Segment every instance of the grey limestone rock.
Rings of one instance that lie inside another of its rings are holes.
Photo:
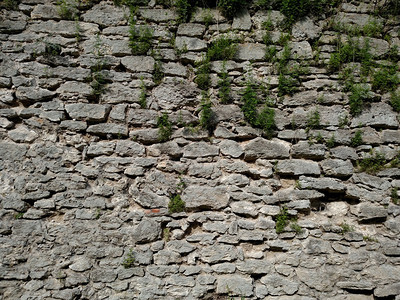
[[[299,185],[300,183],[301,188],[308,188],[325,191],[334,192],[344,192],[346,189],[346,185],[344,184],[339,180],[332,178],[325,178],[323,177],[319,178],[315,178],[303,176],[300,176]]]
[[[162,109],[169,110],[183,107],[184,106],[192,106],[199,102],[197,98],[199,91],[196,87],[192,85],[188,85],[178,84],[176,85],[162,84],[157,87],[153,89],[152,94],[149,100],[150,107],[157,109],[158,107]]]
[[[231,156],[229,157],[237,158],[241,156],[244,152],[242,146],[238,143],[234,141],[230,140],[223,140],[219,145],[221,153],[224,155]]]
[[[325,174],[329,176],[340,177],[347,177],[352,175],[353,173],[353,167],[352,163],[348,160],[344,161],[345,160],[335,159],[329,159],[322,161],[320,164],[322,169]]]
[[[252,25],[252,23],[250,15],[247,9],[243,9],[236,17],[234,17],[232,25],[232,29],[240,30],[244,30],[248,31],[251,29]]]
[[[9,138],[15,142],[22,143],[26,142],[29,143],[33,142],[34,140],[38,138],[39,135],[34,131],[33,130],[29,130],[28,128],[24,126],[20,126],[13,130],[10,130],[8,133]]]
[[[158,239],[161,233],[161,224],[156,221],[152,219],[146,218],[145,218],[136,226],[132,235],[132,239],[136,242],[142,243],[154,241]]]
[[[207,49],[207,43],[204,41],[200,39],[195,37],[177,36],[175,40],[175,44],[176,48],[180,50],[193,51],[201,51]]]
[[[220,244],[216,244],[211,246],[203,247],[200,252],[200,260],[207,263],[213,264],[223,262],[228,262],[232,261],[236,259],[238,255],[236,247],[229,245]]]
[[[181,35],[195,37],[201,37],[203,34],[206,28],[205,25],[201,24],[191,23],[183,23],[178,26],[177,34],[178,36]]]
[[[223,186],[212,187],[204,186],[200,186],[190,185],[185,189],[181,199],[186,202],[186,208],[195,210],[202,209],[217,209],[225,208],[228,204],[229,200],[229,196],[225,187]]]
[[[213,156],[217,156],[219,153],[219,149],[217,146],[211,145],[205,142],[195,142],[189,144],[183,148],[183,157],[190,158],[196,158]]]
[[[251,60],[252,61],[260,61],[264,60],[266,51],[266,46],[262,44],[247,43],[239,45],[236,55],[236,59],[243,61]]]
[[[224,294],[228,293],[233,295],[237,295],[247,297],[253,296],[253,280],[251,277],[236,275],[224,275],[217,277],[217,294]]]
[[[143,18],[153,21],[158,22],[163,22],[168,21],[175,20],[178,16],[175,10],[169,9],[140,9],[139,12]]]
[[[119,140],[118,142],[117,140],[115,152],[121,156],[133,157],[138,156],[143,156],[145,153],[145,147],[136,142],[127,140]]]
[[[128,13],[128,11],[122,7],[113,6],[103,2],[96,5],[90,10],[85,13],[82,17],[85,22],[96,23],[100,25],[107,26],[113,26],[126,24],[127,21],[124,15]]]
[[[128,130],[127,126],[118,124],[110,123],[99,123],[101,124],[92,125],[87,128],[87,132],[104,136],[108,135],[124,137],[128,136]]]
[[[134,72],[147,72],[152,73],[154,70],[154,65],[155,61],[153,57],[149,56],[126,56],[121,59],[121,64],[126,67],[129,71]]]
[[[260,137],[253,140],[247,144],[244,148],[245,156],[245,160],[254,160],[260,158],[264,158],[268,159],[275,158],[288,158],[290,149],[289,144],[282,141],[270,141]]]
[[[44,89],[37,87],[24,87],[22,86],[17,88],[16,95],[17,99],[24,101],[34,102],[45,101],[51,99],[55,94],[55,92],[50,91],[46,89]]]
[[[369,126],[381,128],[396,128],[400,125],[397,119],[397,114],[391,110],[389,104],[385,103],[372,103],[370,109],[365,110],[358,116],[352,119],[350,127],[356,127],[360,124],[363,124],[365,126]]]
[[[106,118],[110,109],[110,107],[106,105],[95,104],[79,103],[74,104],[65,104],[65,108],[69,116],[74,119],[90,121],[104,121]]]
[[[356,209],[358,213],[358,219],[361,221],[369,221],[382,219],[386,219],[388,215],[387,209],[385,207],[368,203],[360,203],[357,207]]]
[[[320,169],[318,163],[311,161],[297,159],[293,159],[291,160],[287,160],[279,161],[277,165],[276,166],[276,172],[277,174],[286,175],[320,175]]]

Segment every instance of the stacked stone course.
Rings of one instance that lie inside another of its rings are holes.
[[[266,62],[263,22],[270,19],[276,27],[271,36],[276,45],[281,34],[278,24],[285,17],[278,11],[268,12],[251,7],[233,20],[227,20],[215,9],[197,9],[189,23],[176,24],[177,12],[151,2],[137,11],[137,26],[150,26],[153,31],[152,50],[145,55],[132,55],[129,45],[129,9],[115,6],[112,1],[86,1],[76,21],[62,20],[55,0],[22,0],[17,11],[1,9],[0,18],[0,299],[214,299],[347,300],[400,299],[400,207],[398,201],[400,185],[400,140],[399,115],[390,104],[390,93],[373,93],[373,101],[357,116],[350,115],[349,98],[337,75],[328,70],[327,63],[335,47],[336,34],[329,25],[334,21],[363,27],[373,18],[382,23],[386,36],[370,39],[372,54],[383,63],[393,45],[400,46],[400,23],[398,18],[384,19],[374,14],[374,3],[367,1],[343,2],[331,17],[307,18],[295,24],[290,32],[291,63],[300,62],[308,64],[310,73],[302,75],[299,90],[292,95],[277,97],[278,75],[273,63]],[[209,90],[216,126],[212,133],[198,127],[202,97],[195,81],[196,62],[202,59],[212,41],[225,34],[241,39],[233,60],[211,62],[211,86]],[[241,108],[241,93],[249,79],[268,86],[274,105],[276,130],[272,139],[246,123]],[[358,163],[371,153],[382,153],[388,165],[374,173],[361,172]],[[218,101],[218,81],[224,66],[231,80],[233,103],[223,104]],[[172,135],[168,141],[160,143],[157,119],[164,111],[172,124]],[[94,70],[101,63],[105,87],[95,96],[91,83]],[[168,210],[169,200],[178,193],[187,206],[185,212],[171,214]],[[316,110],[320,116],[319,129],[308,128],[308,119]],[[351,147],[352,139],[358,129],[362,131],[362,145]],[[160,63],[164,76],[159,84],[154,80],[156,63]],[[282,232],[277,231],[278,218],[284,216],[288,221]],[[146,95],[145,107],[140,102],[144,88]],[[211,24],[205,25],[205,13],[212,18]],[[328,147],[326,142],[333,137],[334,145]]]

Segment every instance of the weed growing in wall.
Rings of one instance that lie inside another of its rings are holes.
[[[369,87],[363,84],[353,84],[351,88],[349,98],[350,113],[354,116],[359,115],[365,107],[365,103],[373,99],[372,98],[372,97]]]
[[[79,12],[78,7],[78,2],[75,0],[59,0],[61,1],[57,1],[57,4],[58,12],[61,18],[67,20],[75,20],[77,17]]]
[[[342,227],[341,234],[344,234],[350,232],[354,232],[354,227],[344,222],[345,223],[341,223],[340,225],[341,229]]]
[[[390,67],[383,67],[373,74],[372,86],[372,90],[377,91],[384,92],[393,91],[399,85],[400,81],[400,79],[397,73],[397,66],[392,66]]]
[[[392,92],[391,95],[390,99],[390,103],[394,111],[399,112],[400,112],[400,92],[398,91],[394,92]]]
[[[155,84],[157,85],[161,83],[165,75],[163,70],[161,61],[158,56],[155,59],[154,65],[154,69],[153,78]]]
[[[134,21],[131,21],[131,23],[129,33],[129,45],[131,49],[132,54],[137,55],[145,55],[151,48],[152,44],[151,44],[153,36],[153,32],[150,28],[146,26],[142,26],[138,27]]]
[[[157,119],[157,125],[159,129],[158,136],[160,142],[164,142],[169,140],[172,134],[172,125],[170,121],[169,120],[168,114],[165,112]]]
[[[195,81],[199,88],[203,90],[207,90],[210,86],[211,82],[210,75],[211,68],[210,61],[208,58],[204,58],[203,60],[198,63],[197,64],[197,69]]]
[[[260,101],[256,91],[256,86],[250,82],[248,82],[242,96],[242,100],[243,104],[241,109],[244,115],[245,120],[252,126],[257,128],[261,128],[267,138],[271,138],[276,127],[275,120],[275,111],[269,107],[270,103],[265,103],[264,107],[259,113],[258,108]]]
[[[0,9],[5,8],[3,9],[12,10],[18,10],[18,7],[20,3],[20,0],[2,0],[4,1],[0,2]]]
[[[280,212],[276,217],[276,233],[282,233],[287,225],[289,224],[289,218],[287,206],[286,208],[285,206],[281,208]]]
[[[393,187],[391,190],[391,200],[395,205],[399,204],[399,200],[398,187]]]
[[[361,130],[357,130],[355,133],[355,134],[351,139],[350,145],[353,147],[355,147],[359,146],[363,144],[362,133],[362,131]]]
[[[96,40],[93,51],[94,59],[94,63],[91,68],[91,81],[90,85],[92,88],[92,97],[97,101],[99,97],[103,92],[105,88],[106,80],[103,71],[105,68],[105,62],[103,50],[103,44],[99,35],[97,35]]]
[[[318,129],[321,127],[320,122],[320,114],[318,110],[316,109],[308,114],[307,124],[306,128],[308,132],[309,130],[313,129]]]
[[[373,152],[371,151],[370,155],[357,162],[357,163],[361,172],[365,172],[370,174],[374,174],[383,169],[386,162],[384,155],[379,152]]]
[[[211,134],[214,130],[216,125],[216,121],[215,114],[211,109],[212,105],[209,96],[207,92],[203,91],[202,96],[201,108],[200,115],[200,126]]]
[[[141,79],[141,86],[140,84],[141,91],[139,97],[139,104],[142,109],[145,109],[147,107],[146,98],[146,92],[147,90],[145,85],[143,79]]]
[[[336,143],[335,135],[333,133],[332,136],[326,141],[326,145],[328,148],[332,148],[335,147]]]
[[[185,209],[185,203],[181,198],[183,191],[186,187],[186,184],[182,178],[180,178],[179,182],[177,185],[175,194],[170,195],[170,201],[168,205],[169,213],[176,213],[183,212]]]
[[[135,262],[135,257],[133,251],[133,249],[130,249],[124,259],[122,263],[123,267],[126,268],[130,268],[134,266]]]
[[[210,61],[221,60],[228,60],[232,59],[235,55],[237,51],[237,43],[238,42],[233,39],[226,37],[223,36],[212,42],[207,52],[207,57]]]
[[[218,89],[219,87],[218,95],[221,103],[226,104],[231,102],[231,94],[230,96],[231,90],[231,86],[230,88],[231,81],[228,75],[228,73],[226,69],[226,63],[224,60],[222,68],[222,71],[220,75],[220,79],[218,82]]]

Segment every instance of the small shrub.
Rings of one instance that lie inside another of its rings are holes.
[[[335,136],[333,133],[332,136],[326,141],[326,145],[328,148],[332,148],[336,145],[336,141]]]
[[[308,114],[307,127],[306,127],[308,131],[311,129],[319,129],[320,127],[320,114],[318,110],[313,110],[315,111],[311,112]]]
[[[274,30],[274,25],[270,17],[267,20],[262,23],[262,28],[268,31],[270,31]]]
[[[383,25],[374,18],[374,19],[369,20],[367,24],[365,26],[364,24],[363,30],[364,34],[370,37],[376,37],[376,38],[380,37],[383,31]]]
[[[231,86],[230,88],[231,81],[226,70],[226,65],[225,60],[223,64],[223,69],[220,76],[220,80],[218,81],[218,85],[219,89],[218,94],[221,103],[226,104],[231,102],[231,96],[230,94],[231,90]]]
[[[277,49],[275,46],[270,46],[266,48],[265,60],[268,62],[274,62],[276,61]]]
[[[0,9],[5,8],[3,9],[10,10],[18,10],[18,7],[20,3],[20,0],[2,0],[4,1],[0,2]]]
[[[210,60],[206,58],[205,58],[200,62],[198,64],[195,81],[199,88],[203,90],[207,90],[210,86],[211,83],[210,74],[211,69]]]
[[[244,8],[247,4],[247,1],[239,0],[219,0],[218,3],[218,7],[222,14],[229,19],[231,19],[236,16],[238,12]]]
[[[353,86],[355,81],[354,76],[354,69],[349,67],[348,67],[344,69],[339,73],[339,79],[341,83],[342,84],[344,85],[344,89],[343,90],[347,92],[348,91],[350,91],[352,86]]]
[[[391,190],[391,200],[394,204],[398,205],[396,204],[399,204],[399,200],[398,189],[397,187],[393,187]]]
[[[170,197],[170,201],[168,205],[169,213],[176,213],[183,212],[185,209],[185,202],[182,200],[180,195],[179,194],[175,194]]]
[[[384,155],[379,152],[375,152],[375,153],[371,152],[369,156],[364,158],[360,161],[358,161],[358,165],[361,172],[366,172],[370,174],[374,174],[381,170],[385,167],[386,161]]]
[[[127,254],[122,263],[123,267],[125,268],[129,268],[133,267],[135,263],[135,259],[134,254],[132,249],[130,249]]]
[[[155,84],[158,85],[161,83],[164,77],[164,72],[163,72],[161,60],[157,57],[156,58],[154,64],[154,68],[153,79]]]
[[[302,231],[302,229],[300,225],[299,226],[297,222],[292,222],[290,226],[292,230],[293,230],[298,234],[300,234]]]
[[[287,225],[289,224],[289,219],[287,206],[286,208],[285,206],[281,208],[280,212],[276,217],[276,233],[282,233]]]
[[[368,86],[361,84],[354,84],[351,88],[349,98],[350,113],[354,116],[359,115],[365,107],[365,103],[366,101],[370,101],[372,97]]]
[[[396,71],[396,66],[392,66],[394,67],[389,67],[383,68],[373,74],[372,89],[372,90],[376,91],[378,90],[382,92],[394,91],[400,82],[400,79]]]
[[[24,214],[23,212],[18,212],[20,213],[15,213],[14,215],[14,219],[19,219],[23,218]]]
[[[207,53],[207,57],[210,61],[221,60],[228,60],[232,59],[235,55],[237,51],[237,42],[234,40],[230,38],[226,37],[220,37],[220,38],[211,43],[211,45],[208,50]]]
[[[266,32],[263,36],[263,43],[267,46],[269,46],[273,44],[272,35],[271,37],[271,32]]]
[[[131,21],[131,23],[129,33],[129,45],[131,49],[132,54],[135,55],[142,55],[147,54],[147,53],[150,49],[152,45],[151,43],[153,36],[153,31],[148,27],[147,26],[143,27],[137,27],[134,21]]]
[[[170,229],[168,228],[164,228],[163,231],[163,239],[166,241],[164,242],[168,242],[170,238]]]
[[[90,85],[92,88],[91,96],[96,100],[98,100],[100,95],[104,92],[105,88],[106,80],[103,71],[105,68],[105,63],[103,49],[103,44],[99,35],[97,35],[96,40],[93,51],[94,59],[94,63],[91,68],[91,80]]]
[[[241,109],[244,115],[245,120],[251,125],[253,126],[257,126],[257,113],[258,97],[253,84],[249,82],[248,84],[247,82],[246,88],[243,94],[242,99],[243,105]]]
[[[341,234],[344,234],[348,232],[352,232],[354,231],[354,227],[344,222],[345,223],[340,224],[340,226],[342,229]]]
[[[298,91],[298,80],[289,75],[280,74],[278,78],[278,96],[280,97],[286,95],[293,95],[294,93]]]
[[[276,129],[275,116],[275,111],[267,105],[265,105],[265,106],[259,114],[258,113],[257,120],[257,127],[261,128],[265,134],[267,138],[271,138],[275,129]]]
[[[164,112],[157,120],[157,125],[159,129],[158,137],[160,142],[164,142],[169,140],[171,135],[172,135],[172,125],[166,112]]]
[[[139,104],[141,108],[145,109],[147,105],[146,102],[146,92],[147,90],[145,85],[143,79],[141,79],[141,92],[139,96]]]
[[[211,109],[212,104],[207,93],[203,91],[203,99],[201,104],[200,121],[200,126],[204,129],[206,129],[211,135],[214,130],[216,125],[215,113]]]
[[[61,54],[62,50],[61,45],[47,42],[45,42],[45,55],[48,56],[57,56]]]
[[[61,18],[67,20],[73,20],[76,18],[79,11],[78,8],[78,2],[74,0],[61,0],[57,2],[58,12]]]
[[[192,11],[192,7],[188,0],[176,0],[175,3],[176,11],[178,15],[178,20],[177,18],[178,23],[184,23],[188,21],[191,15]]]
[[[348,125],[349,121],[348,116],[349,115],[345,114],[344,115],[339,117],[339,125],[338,123],[339,128],[343,129],[344,127]]]
[[[399,112],[400,112],[400,92],[392,92],[391,94],[390,103],[394,111]]]
[[[377,242],[379,241],[375,238],[368,235],[364,235],[366,236],[363,236],[363,240],[367,242]]]
[[[113,0],[114,5],[119,6],[124,5],[131,8],[132,7],[136,7],[142,5],[147,5],[149,1],[150,0]]]
[[[361,130],[357,130],[354,136],[354,137],[351,138],[351,142],[350,143],[352,147],[356,147],[362,145],[363,143],[362,135],[362,131]]]

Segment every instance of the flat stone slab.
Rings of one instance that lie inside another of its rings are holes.
[[[229,196],[225,187],[221,186],[216,187],[200,186],[191,185],[185,189],[181,199],[186,203],[186,209],[192,209],[196,210],[201,209],[214,209],[218,210],[227,206],[229,201]]]
[[[96,104],[78,103],[73,104],[68,104],[64,106],[69,116],[73,119],[91,121],[104,121],[106,118],[111,107],[104,105]]]
[[[262,61],[265,59],[266,47],[265,45],[261,44],[248,43],[246,44],[240,44],[238,48],[238,50],[235,57],[237,60],[246,61],[248,60],[253,61]]]
[[[251,277],[235,275],[226,275],[222,276],[217,276],[217,294],[223,294],[238,295],[242,297],[248,297],[253,295],[253,280]]]
[[[289,156],[290,147],[288,143],[280,141],[272,141],[264,139],[265,138],[258,138],[254,139],[250,142],[244,147],[245,156],[245,160],[254,160],[260,158],[264,158],[268,159],[275,158],[275,159],[282,158],[288,158]]]
[[[310,161],[298,159],[293,159],[291,160],[287,160],[279,161],[276,167],[276,170],[277,174],[286,175],[295,175],[293,176],[302,175],[320,175],[320,168],[317,162]]]

